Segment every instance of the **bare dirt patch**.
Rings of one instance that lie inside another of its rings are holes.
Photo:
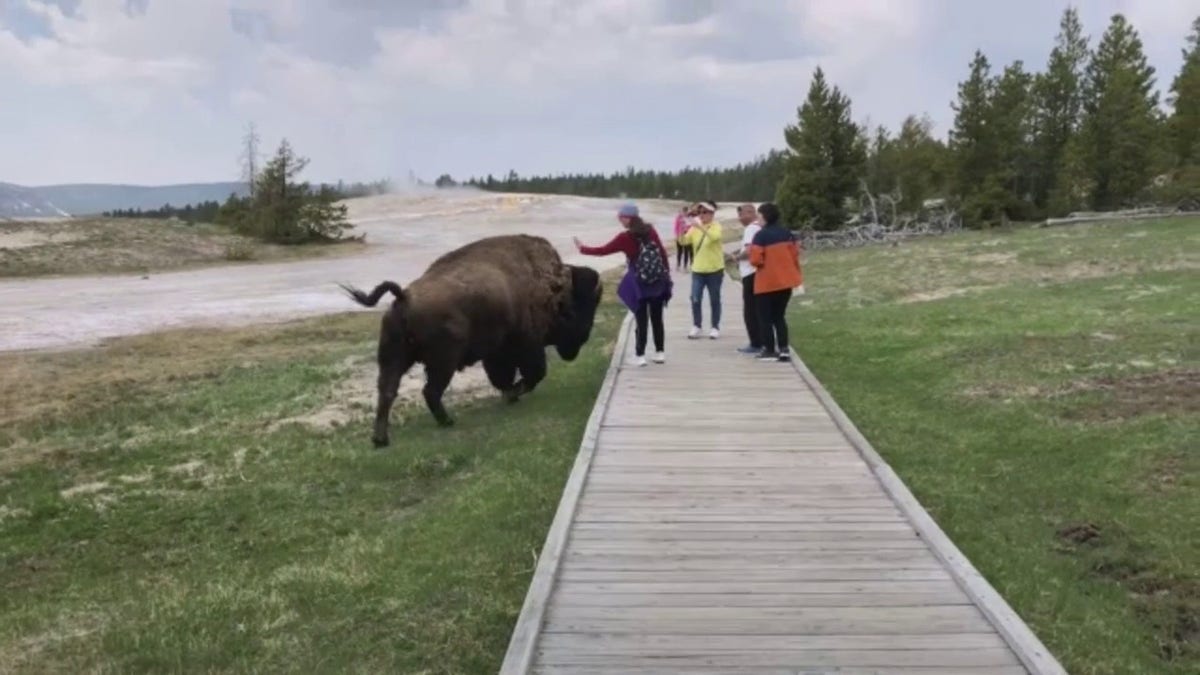
[[[931,291],[911,293],[897,300],[897,304],[906,304],[935,301],[966,295],[976,291],[986,290],[994,287],[990,286],[964,286],[960,287],[946,287],[935,289]]]
[[[1061,528],[1056,532],[1056,536],[1061,540],[1074,544],[1084,544],[1099,539],[1101,535],[1100,529],[1095,525],[1091,523],[1081,523],[1068,525]]]
[[[1200,656],[1200,581],[1193,579],[1167,578],[1147,575],[1127,581],[1125,585],[1130,589],[1135,609],[1140,619],[1154,629],[1160,658],[1168,662],[1189,660]]]
[[[1016,254],[1012,253],[987,253],[969,256],[969,260],[975,263],[990,264],[1009,264],[1015,262],[1017,258]]]
[[[1200,414],[1200,369],[1174,369],[1124,377],[1107,376],[1078,382],[1070,389],[1074,391],[1098,391],[1104,394],[1100,402],[1074,409],[1072,416],[1091,421],[1114,421],[1155,414]]]
[[[1179,455],[1168,455],[1157,462],[1149,474],[1147,482],[1152,490],[1160,492],[1170,490],[1178,484],[1180,476],[1185,470],[1183,457]]]
[[[1056,532],[1060,552],[1079,557],[1096,577],[1115,583],[1124,590],[1138,620],[1150,629],[1156,642],[1158,657],[1167,662],[1188,662],[1200,655],[1200,579],[1172,574],[1159,568],[1143,547],[1117,526],[1102,528],[1090,521],[1066,524]]]
[[[1041,386],[1030,384],[997,382],[975,385],[963,390],[962,396],[972,399],[995,399],[1010,401],[1017,398],[1034,399],[1064,399],[1082,394],[1100,394],[1077,402],[1062,413],[1068,419],[1091,422],[1120,421],[1148,415],[1184,415],[1200,413],[1200,369],[1183,368],[1158,371],[1128,376],[1105,376],[1075,380],[1060,386]],[[1134,359],[1125,365],[1131,368],[1147,369],[1157,367],[1158,363]],[[1098,364],[1106,367],[1112,364]]]
[[[377,365],[373,360],[351,356],[342,365],[344,372],[343,378],[330,394],[328,402],[318,409],[308,413],[272,422],[268,429],[272,431],[289,424],[297,424],[319,430],[327,430],[337,428],[365,415],[373,414],[377,393]],[[448,406],[482,398],[496,393],[481,366],[477,365],[456,373],[443,400]],[[425,410],[422,392],[425,382],[424,370],[418,363],[402,380],[394,408],[393,420],[399,421],[417,411],[423,414]]]

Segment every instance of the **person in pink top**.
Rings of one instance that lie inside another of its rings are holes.
[[[692,248],[690,244],[685,244],[679,240],[689,227],[688,218],[688,206],[684,205],[677,214],[674,221],[674,236],[676,240],[677,256],[676,270],[684,270],[692,259]]]

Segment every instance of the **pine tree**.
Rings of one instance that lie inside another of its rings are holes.
[[[346,218],[347,210],[345,204],[337,204],[338,192],[330,186],[323,186],[315,194],[308,182],[298,182],[294,180],[306,167],[309,160],[294,153],[289,142],[284,138],[273,158],[257,174],[252,197],[240,198],[234,195],[219,209],[217,220],[245,234],[276,243],[294,244],[341,239],[346,230],[353,228]]]
[[[967,225],[987,224],[999,220],[1006,200],[1000,171],[1001,161],[996,135],[993,129],[993,104],[997,83],[990,73],[990,62],[980,50],[975,51],[968,79],[959,84],[957,101],[952,106],[956,114],[950,137],[950,146],[954,176],[952,190],[961,203],[960,210]]]
[[[1173,161],[1178,168],[1200,166],[1200,17],[1196,17],[1192,25],[1192,32],[1187,39],[1188,48],[1182,51],[1184,62],[1180,71],[1172,81],[1169,101],[1174,108],[1168,122]]]
[[[903,122],[898,134],[891,144],[892,162],[896,168],[898,188],[901,194],[900,211],[907,214],[916,213],[926,201],[946,189],[948,153],[946,146],[932,136],[933,122],[926,116],[919,118],[910,115]]]
[[[777,198],[784,220],[796,228],[813,221],[818,229],[838,229],[846,220],[845,200],[858,192],[858,177],[865,166],[866,152],[857,125],[851,121],[850,100],[835,86],[830,88],[820,67],[815,70],[805,103],[798,109],[798,123],[785,128],[784,134],[789,150],[783,177],[777,191]]]
[[[1082,107],[1082,93],[1084,70],[1088,57],[1088,39],[1084,35],[1077,8],[1069,6],[1063,13],[1058,34],[1045,71],[1037,76],[1033,88],[1035,110],[1033,159],[1036,163],[1032,178],[1035,205],[1043,209],[1050,207],[1051,195],[1055,193],[1067,160],[1066,155],[1068,143],[1079,129]]]
[[[1126,205],[1146,189],[1153,174],[1159,132],[1158,95],[1154,88],[1154,69],[1147,62],[1139,36],[1123,15],[1115,13],[1088,66],[1083,107],[1084,113],[1079,149],[1091,188],[1089,203],[1095,209],[1110,209]]]
[[[989,125],[996,151],[995,181],[1004,191],[1002,210],[1006,219],[1027,220],[1032,214],[1032,193],[1033,149],[1031,143],[1033,134],[1032,75],[1026,73],[1020,60],[1005,68],[995,85],[994,96],[989,106]]]

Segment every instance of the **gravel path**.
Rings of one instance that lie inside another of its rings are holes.
[[[389,278],[404,285],[421,274],[435,257],[460,245],[490,234],[523,232],[547,237],[570,262],[582,262],[571,243],[574,235],[591,244],[603,243],[618,230],[615,211],[619,201],[557,196],[438,191],[434,194],[389,195],[348,200],[349,214],[358,232],[367,232],[368,251],[358,256],[325,260],[228,266],[148,275],[123,275],[0,280],[0,351],[83,347],[107,338],[186,326],[241,325],[347,311],[379,311],[359,308],[341,293],[337,281],[367,287]],[[644,216],[653,222],[668,243],[674,213],[680,201],[638,201]],[[599,269],[623,264],[622,255],[586,260]]]

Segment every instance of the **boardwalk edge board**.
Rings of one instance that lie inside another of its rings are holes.
[[[621,324],[606,373],[584,431],[575,463],[568,477],[555,515],[546,537],[520,613],[515,624],[507,651],[499,672],[503,675],[525,675],[531,667],[546,610],[587,474],[597,447],[600,428],[615,390],[615,383],[623,360],[633,321],[633,315],[628,313]]]
[[[885,490],[967,595],[994,626],[1026,668],[1034,675],[1066,675],[1067,672],[1020,617],[960,551],[921,505],[900,478],[874,449],[794,350],[790,348],[792,366],[825,407],[836,424],[870,467]]]

